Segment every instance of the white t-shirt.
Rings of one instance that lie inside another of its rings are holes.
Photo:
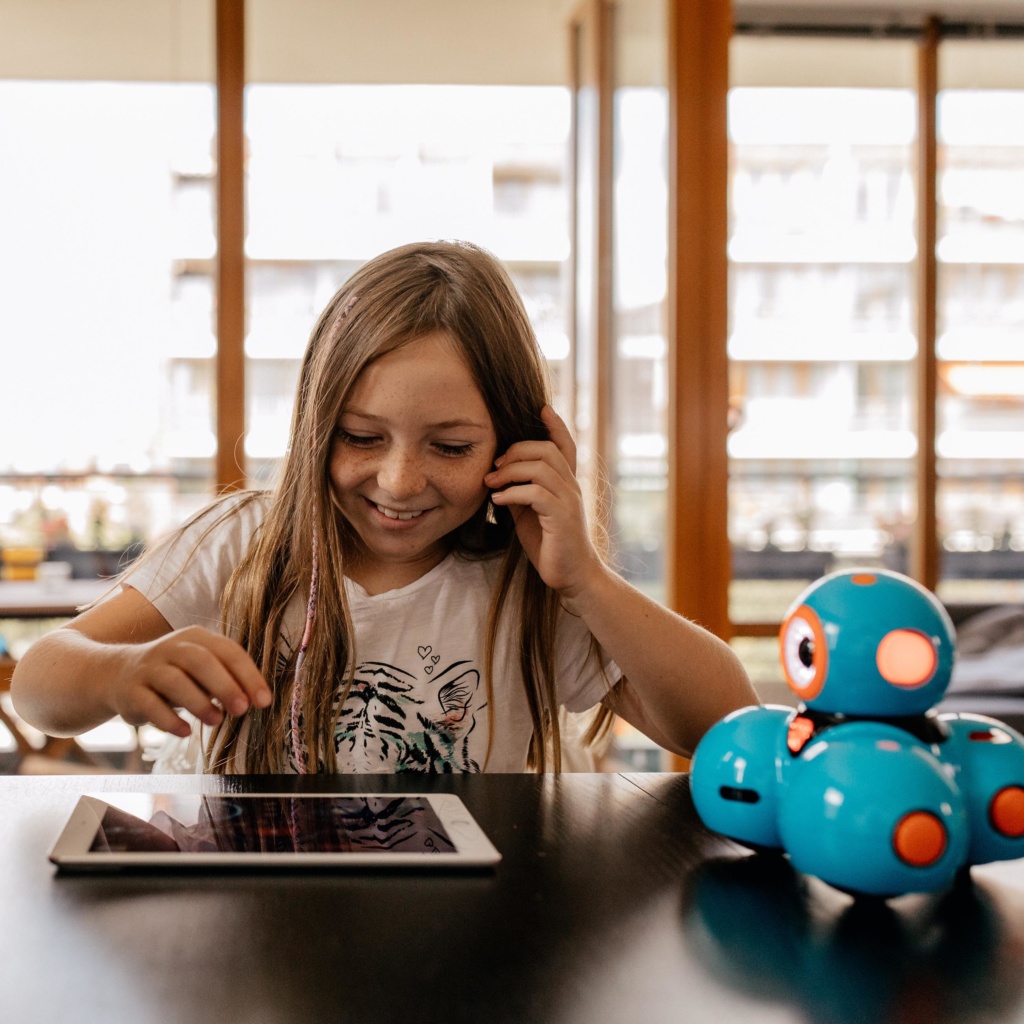
[[[359,773],[413,771],[440,772],[525,772],[532,726],[521,677],[516,639],[503,630],[497,639],[494,663],[493,708],[488,706],[484,676],[487,614],[501,559],[472,560],[453,554],[408,586],[372,596],[348,578],[344,579],[355,637],[355,669],[352,687],[339,713],[335,736],[339,771]],[[263,517],[266,505],[256,499],[211,528],[217,513],[203,515],[175,542],[169,542],[128,575],[125,582],[146,596],[174,629],[197,624],[220,632],[220,604],[225,585]],[[572,713],[592,709],[621,677],[620,670],[595,643],[582,620],[563,611],[559,618],[554,659],[558,703]],[[196,724],[186,745],[172,737],[157,759],[153,770],[201,770],[207,733]],[[286,644],[293,650],[304,626],[305,594],[288,608],[282,630]],[[488,756],[488,715],[494,714],[494,747]],[[330,628],[317,620],[314,629]]]

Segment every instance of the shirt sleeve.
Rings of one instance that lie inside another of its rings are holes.
[[[595,640],[582,619],[563,610],[559,617],[555,668],[559,701],[568,711],[576,713],[585,711],[595,706],[622,677],[622,671]]]
[[[183,528],[148,552],[122,582],[136,589],[154,605],[174,630],[197,624],[216,631],[221,631],[221,602],[224,588],[246,549],[264,514],[262,501],[255,500],[238,507],[240,502],[220,502],[201,513]]]

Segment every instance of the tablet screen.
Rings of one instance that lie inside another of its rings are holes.
[[[125,800],[106,804],[88,852],[92,853],[288,854],[304,853],[405,855],[455,852],[455,844],[426,796],[379,796],[237,795],[168,795],[140,798],[150,806],[125,807]]]

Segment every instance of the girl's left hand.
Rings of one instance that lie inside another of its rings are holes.
[[[540,415],[551,440],[516,442],[496,462],[496,469],[484,477],[484,484],[493,490],[491,498],[494,504],[508,506],[515,521],[517,535],[528,557],[546,584],[570,600],[583,589],[587,575],[600,561],[589,535],[581,489],[576,478],[576,447],[566,424],[550,406],[545,406]]]

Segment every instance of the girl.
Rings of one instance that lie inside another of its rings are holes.
[[[479,248],[459,242],[409,245],[384,254],[359,269],[332,299],[313,330],[301,368],[289,447],[280,483],[272,494],[252,492],[221,499],[129,570],[117,592],[37,642],[19,663],[11,685],[17,711],[50,735],[75,735],[119,714],[133,725],[148,722],[190,743],[192,767],[221,772],[559,770],[559,710],[615,712],[667,749],[685,754],[719,716],[756,700],[743,669],[726,644],[641,594],[604,565],[589,537],[570,432],[549,404],[545,367],[521,301],[498,260]]]

